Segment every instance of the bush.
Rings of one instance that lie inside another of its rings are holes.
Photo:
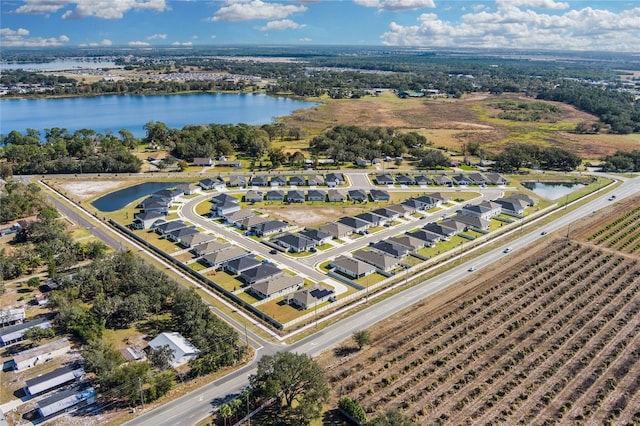
[[[347,397],[342,397],[339,402],[339,408],[350,416],[357,421],[365,425],[367,421],[366,413],[364,409],[360,405],[357,401]]]

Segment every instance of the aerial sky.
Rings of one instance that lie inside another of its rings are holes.
[[[528,0],[276,0],[0,0],[0,48],[31,47],[55,47],[120,46],[139,47],[224,45],[229,44],[276,45],[321,45],[416,46],[426,48],[498,48],[633,52],[640,52],[640,0],[578,1]]]

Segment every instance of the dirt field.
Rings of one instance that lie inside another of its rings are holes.
[[[472,276],[452,288],[380,323],[370,330],[374,339],[371,345],[358,352],[344,356],[354,344],[349,341],[342,348],[324,355],[321,361],[326,368],[335,404],[341,395],[358,400],[369,413],[378,413],[395,406],[422,425],[441,424],[599,424],[637,424],[640,420],[640,266],[636,256],[591,244],[585,240],[599,228],[618,229],[629,234],[640,233],[627,214],[640,206],[639,198],[632,201],[626,201],[576,224],[569,244],[563,232],[548,237],[526,251],[515,253],[507,262],[477,276]]]
[[[279,206],[266,206],[258,208],[261,213],[265,213],[272,217],[288,221],[302,227],[311,227],[321,225],[327,222],[334,221],[344,216],[350,216],[372,210],[372,207],[354,205],[354,206],[329,207],[324,205],[315,208],[312,206],[304,205],[300,206],[283,205]]]
[[[367,127],[392,127],[408,131],[415,131],[426,137],[434,146],[459,151],[463,143],[478,142],[489,152],[498,153],[509,142],[535,143],[544,146],[558,146],[580,155],[586,159],[599,159],[618,150],[629,150],[639,143],[633,135],[612,135],[604,133],[597,135],[580,135],[569,132],[580,122],[591,123],[597,121],[596,117],[561,103],[548,102],[562,109],[555,123],[517,122],[497,118],[499,111],[490,105],[496,101],[513,100],[528,102],[544,102],[511,94],[500,95],[470,94],[461,99],[427,99],[421,98],[399,99],[390,91],[378,97],[367,97],[355,100],[323,100],[326,104],[306,110],[302,110],[280,120],[291,126],[303,128],[309,140],[326,129],[339,124]]]

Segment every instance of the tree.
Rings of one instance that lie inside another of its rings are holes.
[[[353,333],[352,337],[354,341],[358,347],[358,349],[362,349],[364,346],[368,345],[371,341],[371,337],[370,333],[366,330],[358,330]]]
[[[188,168],[188,164],[187,161],[183,160],[181,160],[177,162],[177,165],[179,172],[183,172],[184,171]]]
[[[51,328],[31,327],[24,335],[25,339],[31,340],[35,342],[38,342],[44,339],[53,337],[55,334],[54,330]]]
[[[168,345],[163,345],[156,348],[149,348],[148,353],[148,358],[152,365],[157,369],[163,371],[170,367],[170,363],[173,358],[173,352]]]
[[[314,359],[305,354],[296,354],[289,352],[279,352],[272,356],[266,355],[259,361],[256,374],[249,377],[250,383],[257,396],[265,399],[274,398],[284,402],[284,410],[296,417],[296,424],[307,423],[321,414],[323,404],[328,398],[329,392],[323,370]],[[282,402],[279,406],[282,410]]]
[[[400,410],[396,409],[390,409],[383,415],[378,416],[370,421],[368,424],[370,426],[414,426],[415,424],[410,418],[403,414]]]
[[[226,403],[220,405],[218,412],[218,416],[223,419],[224,425],[226,426],[227,424],[228,419],[230,419],[233,415],[233,411],[230,405]]]

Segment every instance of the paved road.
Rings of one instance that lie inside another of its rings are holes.
[[[354,331],[369,327],[397,312],[407,308],[420,300],[445,288],[471,273],[467,271],[472,265],[480,269],[496,261],[508,261],[508,255],[503,252],[504,246],[481,255],[471,261],[465,262],[432,279],[426,280],[387,299],[382,303],[373,304],[367,308],[312,335],[292,345],[269,345],[260,350],[260,355],[269,354],[276,350],[286,350],[316,356],[324,350],[334,347],[352,335]],[[214,408],[227,398],[239,393],[247,384],[247,376],[253,372],[258,358],[250,365],[230,375],[209,384],[177,400],[171,402],[157,409],[143,414],[128,423],[128,425],[157,426],[192,425],[212,414]],[[543,229],[549,232],[567,229],[569,235],[571,226],[575,221],[611,204],[608,200],[609,195],[604,195],[574,210],[546,225]],[[508,245],[515,250],[523,248],[540,238],[550,238],[542,235],[540,230],[526,232],[516,229],[522,235]],[[640,193],[640,178],[626,180],[615,192],[617,200]]]

